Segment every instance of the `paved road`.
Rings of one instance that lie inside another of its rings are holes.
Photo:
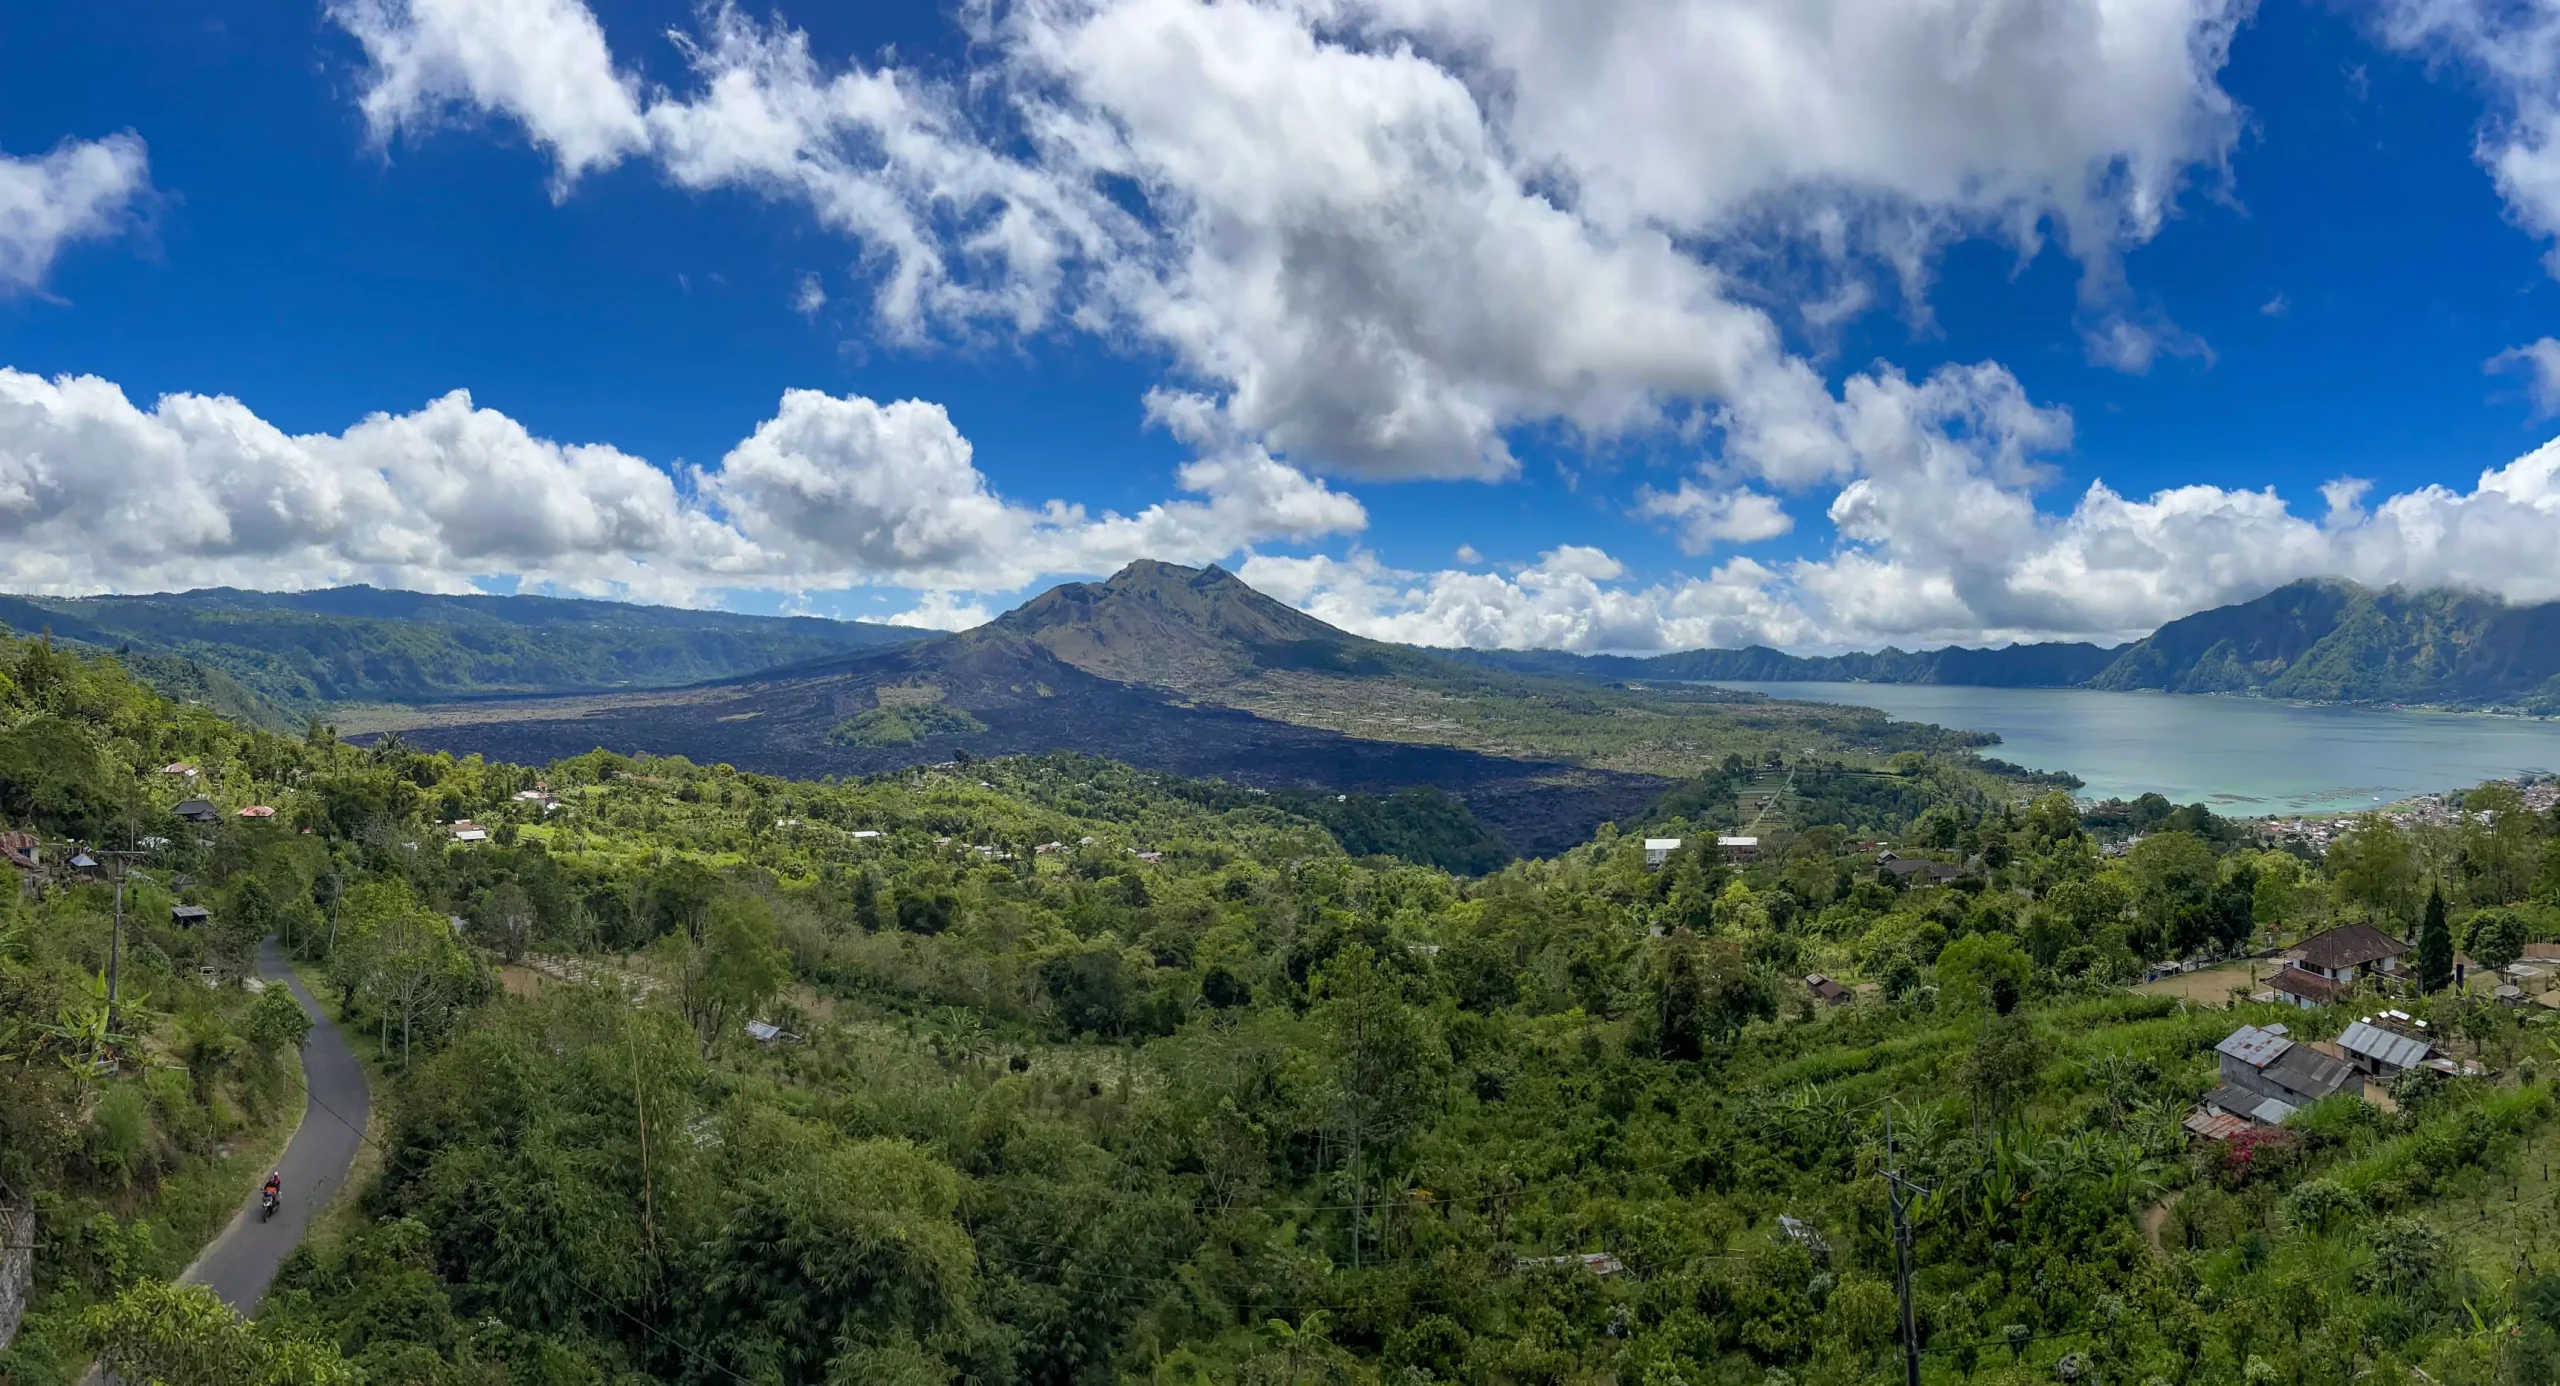
[[[272,1220],[260,1221],[256,1186],[249,1188],[235,1222],[187,1270],[185,1281],[210,1285],[224,1302],[245,1316],[254,1312],[286,1255],[299,1243],[310,1217],[325,1206],[345,1182],[367,1118],[368,1094],[365,1075],[335,1024],[325,1016],[299,980],[272,939],[260,945],[259,969],[271,984],[285,984],[315,1024],[303,1050],[307,1095],[305,1115],[280,1160],[283,1202]]]

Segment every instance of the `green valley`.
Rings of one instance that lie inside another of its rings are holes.
[[[1190,1382],[1862,1382],[1898,1378],[1903,1358],[1887,1170],[1908,1181],[1913,1341],[1924,1382],[2533,1381],[2560,1369],[2560,1281],[2529,1252],[2560,1230],[2540,1164],[2557,1150],[2545,1015],[2456,989],[2394,997],[2470,1075],[2415,1074],[2373,1101],[2346,1090],[2241,1140],[2195,1139],[2182,1124],[2225,1078],[2215,1047],[2249,1021],[2325,1044],[2377,1002],[2215,1009],[2135,989],[2160,960],[2223,955],[2368,922],[2498,959],[2560,933],[2560,824],[2494,785],[2443,826],[2368,823],[2324,853],[2269,848],[2201,807],[2089,820],[2064,796],[1985,773],[1960,747],[1857,770],[1820,759],[1722,766],[1585,842],[1534,861],[1471,860],[1446,800],[1261,791],[1070,755],[986,757],[808,781],[675,757],[586,752],[538,766],[246,728],[153,695],[109,662],[15,641],[0,651],[0,811],[39,852],[1,909],[0,1199],[32,1210],[32,1306],[0,1363],[9,1386],[68,1384],[92,1353],[175,1386],[203,1383]],[[376,1048],[383,1126],[362,1197],[290,1261],[249,1327],[164,1282],[174,1249],[120,1251],[172,1209],[279,1042],[235,977],[257,936],[273,934]],[[99,1028],[113,871],[128,860],[152,878],[131,903],[121,1022]],[[68,836],[143,853],[93,874],[66,865]],[[1717,843],[1748,806],[1759,834],[1747,852]],[[184,796],[206,801],[210,822],[163,827]]]

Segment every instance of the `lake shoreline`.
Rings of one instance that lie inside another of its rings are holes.
[[[2216,691],[2190,693],[2159,689],[2096,689],[2081,685],[2006,685],[1896,682],[1846,679],[1842,680],[1758,680],[1750,681],[1696,680],[1676,681],[1683,686],[1703,686],[1752,691],[1794,683],[1813,685],[1890,688],[1977,689],[2011,692],[2072,692],[2105,693],[2117,696],[2241,701],[2260,704],[2304,708],[2336,708],[2429,715],[2464,716],[2560,725],[2560,713],[2538,713],[2513,704],[2403,703],[2377,701],[2274,698],[2248,691]],[[1762,695],[1782,700],[1784,695],[1769,693]]]
[[[1968,685],[1714,680],[1712,686],[1784,700],[1870,707],[1890,719],[1995,733],[2003,760],[2071,773],[2084,781],[2082,797],[2095,801],[2157,792],[2179,803],[2200,802],[2232,818],[2334,817],[2389,809],[2420,797],[2560,769],[2560,719],[2480,710],[2315,702],[2237,694],[2178,694],[2067,688],[2016,689]]]

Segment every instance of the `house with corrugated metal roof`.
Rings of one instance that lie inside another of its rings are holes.
[[[2396,1025],[2376,1022],[2396,1020],[2399,1013],[2386,1013],[2381,1017],[2367,1016],[2348,1026],[2335,1043],[2361,1073],[2388,1078],[2402,1071],[2425,1064],[2435,1054],[2431,1042]],[[2410,1029],[2424,1022],[2407,1022]]]
[[[2203,1099],[2206,1111],[2224,1113],[2271,1125],[2281,1123],[2300,1108],[2337,1093],[2356,1077],[2349,1064],[2292,1039],[2285,1026],[2243,1026],[2217,1045],[2222,1086]]]

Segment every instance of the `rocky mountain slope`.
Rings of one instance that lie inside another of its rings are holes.
[[[444,706],[345,724],[350,734],[396,729],[412,743],[539,761],[592,749],[645,750],[800,776],[867,773],[970,756],[1076,750],[1178,774],[1268,788],[1375,794],[1434,787],[1458,798],[1514,852],[1546,854],[1585,839],[1600,821],[1632,819],[1670,785],[1738,754],[1755,765],[1771,750],[1795,756],[1808,747],[1867,761],[1903,749],[1967,748],[1988,739],[1887,722],[1877,713],[1686,689],[1636,693],[1491,670],[1347,634],[1262,595],[1225,571],[1139,562],[1105,582],[1067,584],[976,630],[669,692]]]

